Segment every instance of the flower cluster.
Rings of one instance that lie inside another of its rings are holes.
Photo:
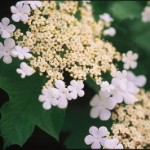
[[[76,80],[86,80],[86,76],[89,75],[96,80],[97,84],[100,84],[101,80],[101,72],[111,71],[115,68],[112,62],[115,59],[120,60],[120,55],[111,44],[100,39],[101,33],[103,29],[106,25],[110,24],[109,20],[101,19],[97,22],[94,20],[91,6],[84,2],[82,6],[78,6],[78,2],[63,2],[65,3],[48,2],[44,1],[39,9],[35,9],[32,14],[25,23],[29,26],[28,30],[25,34],[18,31],[16,31],[15,36],[18,45],[22,47],[28,47],[31,52],[33,57],[31,58],[30,63],[31,67],[40,71],[40,75],[45,74],[48,79],[46,86],[50,86],[54,85],[55,80],[64,80],[64,75],[63,77],[64,71],[69,72],[70,76]],[[81,19],[79,20],[74,16],[79,11]]]
[[[101,83],[101,73],[109,71],[112,73],[116,70],[113,60],[121,61],[121,56],[112,45],[112,44],[101,39],[102,34],[108,35],[108,31],[103,30],[105,27],[109,27],[113,20],[110,15],[106,13],[100,16],[98,23],[93,19],[92,8],[89,2],[83,2],[81,6],[77,2],[65,1],[67,2],[43,1],[44,2],[36,1],[19,1],[15,6],[11,6],[12,18],[13,22],[19,22],[21,21],[28,26],[28,30],[24,32],[19,29],[15,30],[15,26],[11,24],[9,25],[10,21],[7,17],[2,19],[0,34],[4,38],[9,38],[4,40],[4,47],[1,43],[0,52],[0,58],[3,57],[3,61],[8,64],[12,62],[12,57],[17,58],[22,61],[19,68],[16,69],[17,73],[21,75],[21,79],[33,74],[37,71],[48,79],[43,88],[42,93],[39,97],[39,101],[43,102],[43,108],[48,109],[56,105],[60,108],[66,108],[68,104],[68,100],[75,99],[79,96],[82,97],[84,94],[83,88],[84,86],[83,81],[85,81],[87,76],[88,75],[94,79],[99,86]],[[68,87],[65,87],[64,78],[64,72],[68,72],[73,79]],[[75,16],[78,12],[80,15],[80,20]],[[113,106],[108,108],[113,110],[114,105]],[[112,30],[111,28],[106,30]]]
[[[51,106],[58,106],[60,108],[66,108],[68,104],[68,100],[77,99],[78,95],[80,97],[84,96],[84,90],[83,92],[84,85],[82,81],[77,81],[73,80],[71,81],[69,86],[67,87],[66,87],[64,82],[60,80],[56,80],[55,85],[55,87],[47,87],[49,88],[45,87],[43,88],[42,93],[39,97],[39,101],[42,102],[43,102],[43,108],[47,110],[51,108]]]
[[[92,107],[90,114],[90,115],[92,118],[96,118],[98,117],[102,120],[107,120],[110,118],[111,114],[110,110],[114,109],[117,103],[122,103],[124,100],[124,103],[129,104],[130,104],[136,101],[137,100],[135,95],[140,91],[139,87],[145,86],[146,80],[145,76],[141,75],[140,76],[136,76],[130,71],[125,71],[125,70],[121,72],[119,71],[117,71],[115,75],[114,74],[110,85],[107,81],[103,81],[101,84],[101,89],[98,94],[94,96],[90,103],[90,104]]]

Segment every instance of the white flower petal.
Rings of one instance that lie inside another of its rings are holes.
[[[124,69],[127,69],[127,71],[130,67],[128,63],[125,63],[124,65]]]
[[[46,101],[45,100],[45,96],[41,95],[39,97],[39,101],[42,102]],[[19,73],[20,73],[20,72],[19,71]]]
[[[98,118],[100,113],[100,108],[98,107],[93,107],[90,112],[90,117],[93,118]]]
[[[93,143],[94,141],[94,137],[90,135],[87,135],[84,140],[87,145],[89,145]]]
[[[11,48],[15,47],[15,41],[11,38],[7,39],[5,39],[4,43],[5,47],[9,48],[7,49],[13,49]]]
[[[116,149],[123,149],[123,145],[122,144],[118,144],[115,148]]]
[[[77,88],[81,89],[85,88],[84,87],[83,81],[78,81]]]
[[[17,13],[18,11],[15,6],[11,6],[11,8],[10,8],[12,13]]]
[[[21,21],[27,21],[28,19],[28,15],[26,14],[21,14],[20,19],[21,17]]]
[[[68,89],[69,91],[73,91],[74,89],[74,87],[70,85],[69,84]]]
[[[108,138],[103,137],[105,138],[101,138],[100,141],[101,145],[104,146],[105,142],[107,139]]]
[[[109,110],[105,109],[104,109],[100,112],[100,116],[99,116],[101,120],[104,120],[105,121],[109,119],[111,115],[111,112]]]
[[[9,26],[8,25],[10,22],[11,21],[7,18],[5,16],[2,20],[2,24],[5,26]]]
[[[117,104],[115,99],[113,97],[109,98],[109,100],[107,102],[107,104],[106,108],[108,108],[110,110],[114,109],[114,108],[116,105]]]
[[[15,26],[11,24],[12,25],[7,26],[7,31],[11,33],[15,31],[16,27]]]
[[[85,93],[83,90],[82,90],[78,91],[78,93],[79,97],[83,97]]]
[[[21,19],[19,14],[13,14],[12,16],[12,20],[16,22],[19,22],[20,20]]]
[[[98,95],[95,95],[90,102],[90,105],[94,107],[95,106],[96,106],[100,104],[100,100],[98,99],[100,99]]]
[[[54,88],[51,88],[50,91],[51,91],[51,95],[55,98],[59,98],[61,95],[58,89]]]
[[[67,107],[68,103],[67,99],[63,97],[62,97],[58,99],[58,107],[62,109],[63,109]]]
[[[132,69],[135,69],[137,66],[137,62],[132,62],[130,65]]]
[[[134,95],[127,93],[129,94],[125,94],[124,97],[124,102],[127,104],[131,104],[135,102],[136,101],[136,97]]]
[[[122,103],[123,101],[123,96],[121,92],[117,91],[116,91],[114,92],[113,93],[113,97],[117,103]]]
[[[9,38],[10,37],[10,33],[8,31],[4,30],[3,29],[2,35],[1,33],[2,38]]]
[[[123,149],[123,148],[122,144],[119,144],[119,140],[116,138],[114,139],[108,139],[105,141],[104,148],[109,149]]]
[[[47,101],[43,103],[43,107],[46,111],[47,110],[51,109],[51,103],[48,101]]]
[[[97,141],[95,141],[91,146],[92,149],[100,149],[101,147],[100,143]]]
[[[58,100],[55,98],[51,98],[51,104],[54,106],[58,105]]]
[[[65,83],[64,82],[60,80],[56,80],[55,85],[58,89],[64,89],[65,87]]]
[[[23,6],[24,13],[29,14],[30,12],[31,11],[29,6],[25,4]]]
[[[112,22],[113,20],[113,18],[109,15],[111,14],[105,13],[101,15],[99,15],[99,18],[105,21],[106,22]]]
[[[109,149],[114,149],[114,142],[113,144],[112,139],[108,139],[105,141],[104,148]],[[115,144],[115,146],[116,146],[116,145]]]
[[[7,64],[10,64],[12,61],[12,57],[8,55],[3,57],[3,61]]]
[[[98,134],[98,128],[94,126],[92,126],[91,128],[90,126],[89,133],[94,136]]]
[[[103,32],[103,35],[108,36],[114,36],[116,34],[116,30],[112,27],[111,27],[107,29],[106,28]]]
[[[77,92],[76,91],[72,91],[70,94],[72,98],[73,99],[77,99]]]
[[[134,60],[137,60],[138,59],[138,55],[139,54],[135,53],[133,55]]]
[[[135,81],[137,86],[142,87],[146,84],[146,77],[144,75],[140,75],[139,77],[138,75]]]
[[[101,128],[100,126],[98,133],[100,136],[101,137],[105,137],[107,135],[108,131],[106,127],[102,126]]]

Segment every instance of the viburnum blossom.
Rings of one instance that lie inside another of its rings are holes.
[[[82,90],[84,87],[83,81],[79,81],[73,80],[70,82],[70,86],[69,84],[68,89],[70,92],[70,96],[71,94],[72,99],[77,99],[77,96],[82,97],[84,96],[84,91]]]
[[[123,70],[122,72],[118,71],[117,70],[116,76],[112,79],[111,83],[115,88],[112,93],[113,98],[115,99],[117,103],[119,103],[123,102],[123,99],[125,103],[128,104],[135,102],[136,99],[135,94],[137,94],[139,91],[139,87],[138,89],[136,85],[135,87],[135,84],[127,79],[127,71]]]
[[[112,139],[106,139],[104,146],[104,149],[123,149],[123,145],[118,142],[120,141],[116,138]]]
[[[59,94],[58,99],[58,107],[61,108],[66,108],[68,104],[68,100],[71,100],[72,99],[70,93],[69,95],[69,91],[66,87],[64,81],[60,80],[56,80],[55,82],[55,86],[58,90],[58,96]]]
[[[32,55],[28,52],[30,51],[28,47],[26,47],[16,46],[14,50],[12,52],[13,56],[16,57],[17,57],[21,60],[26,59],[24,58],[28,59],[32,57]]]
[[[35,70],[29,66],[24,62],[23,61],[20,65],[20,66],[21,67],[16,70],[18,74],[21,74],[21,78],[25,78],[26,76],[30,76],[35,73]]]
[[[42,91],[42,93],[39,97],[39,101],[42,102],[43,102],[43,108],[47,110],[51,108],[51,106],[57,106],[62,109],[67,107],[68,103],[68,100],[71,100],[72,98],[76,99],[78,95],[81,96],[85,95],[84,94],[84,91],[82,90],[84,86],[83,82],[79,81],[72,80],[71,83],[72,84],[68,86],[68,88],[66,88],[66,86],[64,82],[65,81],[60,80],[56,80],[55,83],[55,87],[44,87]],[[69,89],[70,89],[71,93],[69,93]]]
[[[103,81],[101,84],[101,91],[103,92],[107,91],[105,92],[111,93],[114,89],[115,87],[107,82],[108,81]]]
[[[0,24],[0,33],[2,38],[10,38],[12,34],[15,30],[16,29],[15,25],[11,24],[9,26],[10,21],[9,18],[4,17],[1,21]]]
[[[145,76],[143,75],[136,76],[133,72],[129,71],[127,73],[127,79],[133,83],[138,87],[142,87],[146,84],[146,80],[147,81]]]
[[[124,63],[124,69],[127,69],[132,68],[133,69],[137,67],[137,63],[138,55],[137,53],[133,53],[132,51],[129,51],[125,54],[123,54],[122,59],[122,60]]]
[[[115,28],[111,27],[107,29],[106,28],[103,32],[103,35],[108,36],[113,36],[117,33],[116,32]]]
[[[56,88],[50,87],[46,88],[48,87],[45,87],[42,89],[42,93],[39,97],[39,101],[42,102],[43,102],[43,108],[46,110],[51,109],[52,106],[56,106],[58,103],[57,97],[58,98],[59,97],[58,90]]]
[[[99,18],[106,22],[110,22],[109,23],[113,21],[113,18],[109,15],[111,14],[105,13],[101,15],[99,15]]]
[[[91,127],[90,127],[89,131],[90,135],[87,135],[84,140],[87,145],[91,145],[91,148],[94,149],[100,149],[102,144],[103,147],[106,139],[106,135],[109,133],[106,127],[103,126],[98,129],[97,127],[93,126]]]
[[[1,42],[0,45],[0,59],[3,58],[3,62],[7,63],[5,64],[10,64],[12,61],[13,53],[12,55],[12,50],[13,50],[15,46],[15,41],[11,38],[6,39],[4,41],[4,46]]]
[[[91,111],[90,112],[90,116],[93,118],[98,118],[98,117],[102,120],[108,120],[110,118],[111,114],[110,110],[114,109],[115,105],[116,107],[116,102],[114,98],[110,97],[110,93],[100,91],[99,94],[95,95],[90,102],[90,104],[92,107]]]
[[[21,2],[17,2],[16,5],[17,6],[11,6],[11,12],[13,13],[12,17],[13,21],[18,22],[21,20],[22,21],[27,21],[28,17],[29,13],[30,15],[30,11],[31,11],[29,6],[28,5]]]

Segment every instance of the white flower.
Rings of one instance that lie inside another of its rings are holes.
[[[122,58],[122,62],[124,62],[124,69],[127,69],[132,68],[133,69],[137,67],[137,61],[136,61],[138,58],[138,54],[136,53],[131,52],[133,51],[129,51],[125,54],[123,54]]]
[[[142,21],[146,23],[146,22],[150,22],[150,6],[146,6],[144,9],[144,10],[141,15],[142,15]]]
[[[103,32],[103,35],[108,36],[113,36],[117,33],[116,32],[115,28],[111,27],[107,29],[106,28]]]
[[[112,79],[111,84],[116,88],[111,92],[113,93],[111,93],[113,97],[116,101],[118,103],[119,103],[123,102],[123,99],[125,103],[128,104],[135,102],[136,98],[135,95],[136,94],[139,92],[139,88],[136,87],[134,83],[128,80],[127,75],[127,71],[123,70],[122,72],[118,71],[117,70],[116,76]]]
[[[29,13],[30,15],[30,7],[26,4],[21,3],[23,2],[17,2],[16,6],[11,6],[11,12],[13,13],[12,17],[13,21],[18,22],[21,20],[22,21],[26,21],[28,18]]]
[[[123,145],[118,142],[120,141],[116,138],[112,139],[108,139],[105,141],[104,148],[107,149],[123,149]]]
[[[90,135],[87,135],[84,140],[87,145],[91,145],[91,148],[94,149],[100,149],[102,144],[103,147],[106,139],[106,135],[109,133],[106,127],[103,126],[98,129],[97,127],[93,126],[91,127],[90,127],[89,131]]]
[[[28,52],[30,51],[28,47],[23,47],[23,48],[20,46],[16,46],[14,50],[12,52],[13,56],[16,57],[17,57],[21,60],[26,59],[24,58],[28,59],[32,57],[32,55]]]
[[[129,71],[128,70],[127,79],[133,83],[138,87],[143,87],[146,83],[146,77],[143,75],[136,76],[133,72]]]
[[[6,64],[10,64],[12,61],[12,56],[13,58],[12,51],[15,46],[15,41],[11,38],[8,39],[5,39],[4,42],[4,46],[1,42],[0,45],[0,59],[3,58],[3,60]]]
[[[58,92],[59,92],[56,88],[50,87],[46,88],[45,86],[42,90],[42,93],[39,97],[39,101],[42,102],[43,102],[43,107],[46,111],[47,110],[51,109],[52,106],[56,106],[58,104],[58,100],[57,99],[59,96]]]
[[[10,20],[9,19],[5,17],[5,18],[2,19],[0,23],[0,33],[2,38],[10,38],[12,33],[15,31],[16,27],[15,26],[11,24],[9,26]]]
[[[71,96],[68,89],[66,88],[65,83],[61,80],[56,80],[55,83],[55,87],[44,88],[42,91],[42,93],[39,97],[39,101],[42,102],[43,102],[43,108],[47,110],[51,108],[51,106],[57,106],[62,109],[66,108],[68,104],[68,100],[71,100],[72,97]]]
[[[43,6],[42,5],[42,2],[38,1],[40,0],[28,1],[29,0],[23,2],[30,5],[30,6],[33,10],[38,8],[39,7]]]
[[[95,95],[92,99],[90,103],[91,106],[93,107],[90,112],[90,116],[93,118],[98,118],[98,117],[102,120],[108,120],[110,118],[111,114],[110,110],[114,109],[115,105],[116,107],[116,103],[115,99],[111,98],[109,93],[100,91],[99,94]]]
[[[20,66],[21,67],[16,70],[18,74],[21,74],[21,78],[25,78],[26,76],[30,76],[35,73],[34,69],[29,66],[24,62],[23,61],[20,65]]]
[[[70,96],[71,94],[72,99],[77,99],[77,96],[82,97],[83,97],[85,93],[84,92],[82,89],[84,88],[84,86],[83,81],[77,81],[73,80],[69,83],[72,84],[68,86],[68,90],[70,91]]]
[[[99,18],[106,22],[110,22],[109,23],[113,21],[113,18],[109,15],[111,14],[105,13],[101,15],[99,15]]]
[[[110,84],[106,81],[103,81],[101,84],[101,91],[103,92],[107,91],[106,92],[110,93],[114,90],[114,86]]]
[[[56,80],[55,85],[59,92],[58,101],[58,107],[61,108],[66,108],[68,104],[68,101],[66,100],[71,100],[71,95],[69,94],[69,90],[65,87],[65,83],[61,80]]]

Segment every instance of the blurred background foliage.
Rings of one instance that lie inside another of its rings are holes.
[[[103,37],[104,40],[108,40],[115,46],[117,50],[123,53],[129,50],[133,50],[133,52],[139,53],[138,67],[133,71],[138,75],[142,74],[146,76],[148,81],[145,88],[148,90],[150,89],[150,23],[143,23],[141,20],[141,13],[146,5],[147,1],[116,1],[92,1],[91,3],[93,6],[93,13],[96,20],[98,20],[98,15],[107,12],[114,18],[114,22],[112,23],[112,27],[116,28],[117,34],[113,37]],[[65,115],[63,128],[60,137],[60,144],[47,134],[42,132],[39,128],[35,129],[33,134],[29,140],[27,141],[22,149],[32,148],[35,149],[50,149],[53,145],[55,149],[56,148],[70,148],[68,149],[75,148],[90,148],[84,144],[84,138],[87,134],[90,126],[94,125],[98,127],[104,125],[110,129],[111,125],[112,125],[112,121],[101,121],[98,119],[91,119],[89,116],[90,109],[89,102],[94,95],[98,88],[93,81],[89,78],[85,87],[85,96],[75,101],[71,101]],[[9,7],[16,2],[7,1],[3,0],[3,5],[0,5],[0,11],[3,11],[0,14],[0,18],[5,16],[10,17],[10,12]],[[0,96],[1,102],[1,106],[5,101],[6,97],[4,91]],[[13,146],[8,149],[20,149],[17,146]],[[0,149],[2,144],[2,139],[0,143]],[[104,77],[106,80],[107,78],[105,75]]]

